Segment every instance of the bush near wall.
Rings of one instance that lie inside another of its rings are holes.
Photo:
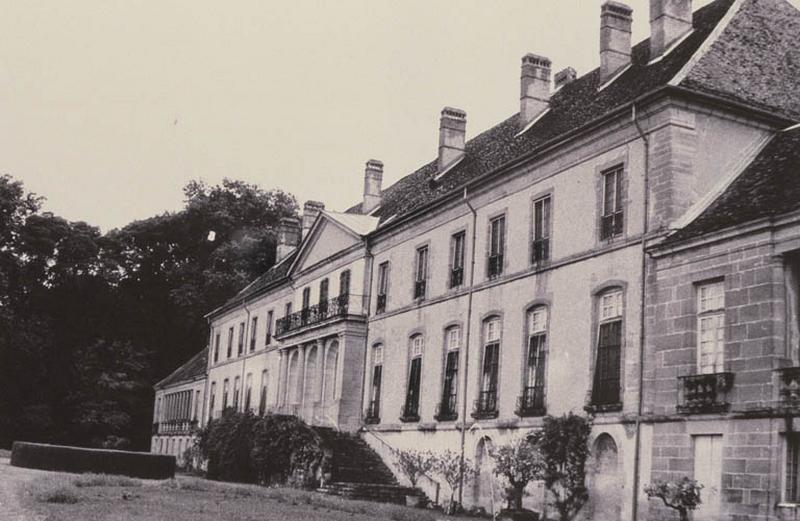
[[[12,447],[11,466],[79,473],[92,473],[115,474],[148,479],[165,479],[174,477],[175,469],[175,460],[173,456],[114,450],[85,448],[22,442],[14,442]]]

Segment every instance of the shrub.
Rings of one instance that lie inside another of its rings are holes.
[[[541,479],[544,471],[544,465],[542,457],[536,446],[527,439],[520,438],[492,449],[490,453],[495,462],[494,473],[505,480],[508,485],[506,492],[509,509],[522,510],[522,504],[525,488],[530,481]]]
[[[14,442],[12,448],[11,465],[20,467],[81,473],[89,473],[116,474],[149,479],[166,479],[174,476],[175,460],[172,456],[135,452],[62,446],[22,442]]]
[[[318,435],[303,421],[293,416],[276,415],[256,416],[250,412],[240,413],[228,410],[219,419],[211,421],[199,434],[197,447],[207,462],[207,477],[211,479],[251,483],[286,483],[307,487],[316,486],[320,469],[326,465],[327,458]]]
[[[659,498],[668,507],[678,512],[681,521],[688,521],[689,517],[687,512],[695,510],[701,502],[700,491],[703,487],[698,481],[685,477],[679,481],[659,481],[649,484],[644,487],[644,491],[649,498]]]
[[[448,485],[450,489],[450,497],[446,513],[449,515],[455,514],[460,507],[455,500],[455,494],[462,481],[462,475],[464,485],[473,479],[476,473],[476,470],[469,459],[465,458],[462,466],[459,454],[448,449],[442,453],[433,456],[433,472],[442,477]]]
[[[542,455],[544,465],[542,476],[546,487],[553,497],[553,505],[558,513],[560,521],[567,521],[573,518],[582,507],[589,496],[584,482],[586,477],[585,466],[589,452],[588,441],[592,425],[586,418],[570,413],[561,417],[545,416],[543,424],[543,429],[532,437],[532,442],[536,444]]]
[[[436,461],[430,452],[424,452],[412,450],[395,450],[394,453],[399,468],[409,480],[412,487],[416,488],[419,478],[432,470]]]

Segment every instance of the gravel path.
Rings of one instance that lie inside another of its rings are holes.
[[[9,459],[5,458],[0,458],[0,519],[4,521],[42,521],[45,517],[33,513],[22,506],[17,492],[21,484],[32,479],[45,472],[15,467],[10,465]]]

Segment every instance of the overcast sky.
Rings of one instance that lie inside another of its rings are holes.
[[[571,65],[582,75],[598,65],[599,0],[505,0],[499,3],[474,0],[255,1],[77,0],[71,2],[1,0],[0,37],[0,171],[23,181],[28,189],[47,197],[45,208],[72,220],[85,220],[105,230],[182,206],[182,186],[195,177],[215,184],[226,176],[292,192],[301,203],[308,199],[324,200],[328,209],[342,210],[361,199],[364,161],[373,157],[385,162],[384,187],[436,156],[439,112],[445,104],[466,109],[468,139],[518,110],[520,56],[529,51],[552,58],[554,72]],[[635,42],[649,33],[647,0],[633,0]],[[709,0],[695,0],[696,8]]]

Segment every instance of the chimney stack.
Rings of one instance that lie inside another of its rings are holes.
[[[279,222],[278,241],[276,251],[276,263],[284,259],[298,246],[300,239],[301,227],[298,219],[291,217],[282,217]]]
[[[577,76],[576,70],[571,67],[566,67],[566,68],[557,73],[554,78],[555,88],[557,89],[575,80]]]
[[[458,108],[445,107],[441,112],[438,157],[438,172],[441,173],[464,156],[465,147],[466,112]]]
[[[601,7],[600,54],[600,84],[604,83],[618,72],[631,63],[631,43],[632,9],[627,5],[611,0],[607,0]]]
[[[304,204],[302,222],[302,237],[305,237],[317,218],[321,211],[324,210],[324,205],[322,202],[309,200]]]
[[[661,55],[675,42],[692,30],[692,0],[650,0],[650,25],[651,29],[650,46],[650,59]]]
[[[523,128],[545,111],[549,107],[551,62],[548,58],[529,53],[522,57],[521,74],[520,119],[520,123]]]
[[[362,208],[362,214],[369,214],[381,204],[381,194],[383,170],[383,164],[380,160],[370,159],[366,164],[364,178],[364,186]]]

